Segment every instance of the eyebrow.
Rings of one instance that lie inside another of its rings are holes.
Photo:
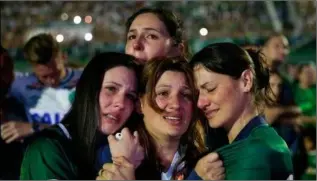
[[[166,84],[162,84],[158,86],[155,88],[168,87],[166,88],[171,88],[172,86]],[[190,89],[188,86],[184,85],[182,85],[181,88]]]
[[[203,84],[199,86],[202,88],[207,88],[205,87],[209,84],[215,83],[212,81],[208,81],[210,82],[206,82]]]
[[[163,33],[158,29],[147,27],[146,28],[142,28],[143,30],[148,31],[155,31],[161,34]],[[130,29],[128,32],[128,33],[132,32],[136,32],[138,30],[134,29]]]
[[[123,87],[121,86],[123,85],[116,82],[110,81],[106,82],[104,82],[103,85],[104,87],[104,85],[109,83],[114,84],[119,87]],[[137,91],[135,90],[129,90],[129,92],[130,92],[137,95]]]

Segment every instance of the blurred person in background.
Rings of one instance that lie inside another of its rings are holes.
[[[278,69],[281,64],[284,63],[289,53],[289,44],[288,40],[285,35],[284,35],[280,33],[274,33],[270,35],[265,41],[262,48],[262,52],[265,56],[266,57],[266,61],[268,65],[271,70]]]
[[[65,67],[65,56],[53,36],[49,34],[40,34],[33,37],[25,44],[24,49],[25,58],[31,65],[33,72],[23,76],[16,77],[10,89],[10,95],[17,99],[22,104],[23,104],[27,114],[28,122],[18,122],[10,120],[4,124],[4,131],[7,131],[9,136],[3,139],[9,142],[28,136],[49,126],[60,122],[65,114],[69,109],[71,104],[69,100],[69,95],[71,91],[75,89],[76,84],[81,74],[81,70],[75,70]],[[12,127],[14,129],[7,130]]]
[[[301,177],[302,180],[316,180],[316,128],[312,127],[306,127],[305,129],[304,127],[303,133],[304,143],[307,154],[307,158],[306,165],[304,174]]]
[[[295,102],[299,107],[303,114],[302,119],[304,126],[313,125],[311,126],[316,126],[316,73],[316,69],[315,65],[312,61],[311,63],[303,63],[299,65],[298,72],[298,79],[297,83],[293,85],[293,90],[295,97]]]
[[[10,125],[6,124],[9,120],[13,120],[16,122],[20,122],[27,121],[26,113],[25,113],[23,105],[19,103],[16,99],[8,94],[11,85],[14,79],[14,65],[13,61],[9,56],[8,52],[1,46],[0,49],[0,105],[0,124],[1,128],[0,149],[0,180],[19,180],[19,175],[20,167],[23,155],[23,144],[19,141],[12,141],[15,139],[10,135],[10,131],[16,129],[13,127],[18,125]]]
[[[286,36],[280,33],[273,33],[266,39],[261,49],[261,51],[264,55],[266,59],[267,64],[270,71],[278,71],[281,75],[283,79],[282,86],[281,104],[286,105],[294,104],[294,97],[291,86],[292,86],[292,82],[290,81],[288,77],[287,70],[283,70],[285,69],[286,61],[286,59],[289,54],[290,50],[289,49],[289,44],[288,40]]]

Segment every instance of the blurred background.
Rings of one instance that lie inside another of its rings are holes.
[[[93,2],[67,1],[31,1],[1,2],[1,44],[8,49],[16,64],[15,68],[19,71],[28,71],[29,67],[23,56],[22,47],[29,38],[39,33],[46,32],[51,32],[67,54],[69,62],[83,66],[94,54],[103,51],[124,51],[125,31],[125,20],[135,11],[144,6],[158,6],[173,10],[184,20],[185,31],[191,49],[194,54],[208,43],[220,41],[229,41],[243,45],[250,44],[259,45],[271,32],[282,32],[289,38],[291,51],[288,61],[316,61],[316,1],[215,1],[188,1],[184,0],[171,2],[157,1],[97,1]]]

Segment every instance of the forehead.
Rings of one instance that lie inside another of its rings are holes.
[[[207,69],[207,68],[201,65],[198,65],[194,67],[194,74],[197,85],[200,86],[207,83],[212,82],[222,82],[222,83],[228,79],[228,81],[230,77],[226,75],[220,74]]]
[[[183,72],[173,71],[167,70],[169,71],[166,71],[162,74],[157,83],[157,85],[164,84],[173,84],[171,85],[185,84],[187,83],[186,78]],[[178,81],[175,81],[176,80]]]
[[[284,36],[274,36],[276,37],[272,37],[270,41],[270,43],[271,45],[276,44],[282,44],[286,46],[288,46],[289,43],[288,42],[287,38]]]
[[[103,83],[112,82],[120,83],[121,85],[125,86],[125,85],[129,86],[133,86],[134,87],[136,83],[136,76],[134,73],[134,71],[126,67],[122,66],[118,66],[113,68],[112,68],[105,72],[104,76]]]
[[[136,31],[142,30],[148,28],[152,28],[157,30],[163,33],[166,33],[167,31],[165,24],[158,18],[158,16],[152,13],[145,13],[137,16],[133,21],[129,29],[130,30],[138,30]]]
[[[39,74],[43,74],[47,73],[51,71],[53,66],[48,63],[49,64],[34,64],[33,67],[34,71]]]

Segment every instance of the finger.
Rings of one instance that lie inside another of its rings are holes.
[[[139,141],[139,135],[137,131],[134,131],[133,134],[135,143],[137,143],[138,145]]]
[[[1,130],[6,129],[13,127],[13,125],[11,121],[9,122],[7,122],[1,125]]]
[[[133,168],[134,167],[132,163],[129,163],[131,162],[124,157],[116,157],[113,161],[114,163],[120,166],[126,167],[129,168]]]
[[[206,162],[214,162],[218,160],[219,160],[219,155],[217,153],[213,152],[208,154],[207,154],[204,158]]]
[[[105,163],[102,168],[103,169],[111,170],[113,166],[113,163]]]
[[[101,173],[101,176],[107,179],[109,179],[113,178],[113,176],[115,172],[113,172],[109,170],[104,169]]]
[[[221,174],[221,175],[216,176],[216,180],[225,180],[225,174]]]
[[[221,175],[225,173],[225,169],[222,167],[220,168],[214,169],[213,172],[215,176],[217,176]]]
[[[101,177],[105,180],[112,180],[113,178],[114,173],[109,171],[103,171]]]
[[[18,139],[19,137],[19,135],[17,134],[12,135],[14,136],[9,137],[6,141],[7,145],[8,144]]]
[[[213,162],[208,164],[208,166],[212,168],[213,169],[215,169],[223,167],[223,162],[220,160]]]
[[[104,178],[101,176],[97,176],[96,180],[106,180],[106,178]]]
[[[115,140],[117,139],[112,135],[110,135],[107,137],[109,145],[114,144],[119,140]]]
[[[14,136],[12,135],[16,132],[12,129],[7,129],[9,130],[6,130],[3,132],[1,134],[2,139],[6,140],[7,139],[12,136]]]
[[[131,139],[132,137],[132,136],[128,128],[123,128],[121,132],[123,140],[124,139]]]

